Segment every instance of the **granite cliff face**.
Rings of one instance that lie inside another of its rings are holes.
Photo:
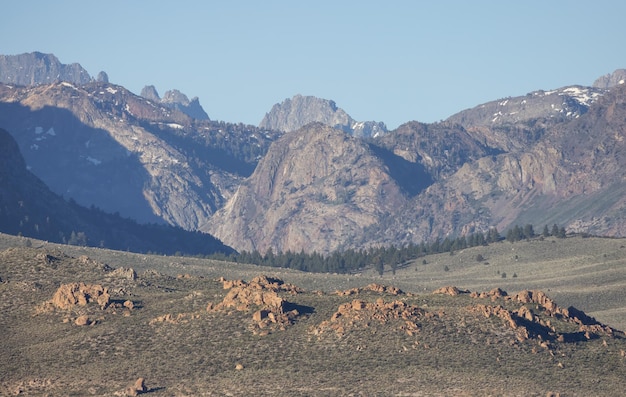
[[[0,55],[0,83],[27,86],[46,84],[63,81],[79,84],[89,83],[92,79],[88,72],[78,63],[74,63],[67,65],[61,63],[53,54],[45,54],[37,52],[15,55]]]
[[[386,134],[387,129],[384,123],[371,121],[365,122],[358,122],[353,119],[342,109],[337,107],[334,101],[322,99],[312,96],[295,95],[293,98],[284,100],[282,103],[275,104],[270,111],[265,116],[259,125],[260,128],[289,132],[296,130],[312,122],[319,122],[358,137],[373,137]]]
[[[227,244],[235,244],[239,250],[257,250],[264,252],[270,248],[281,251],[329,252],[351,246],[353,237],[360,235],[364,228],[378,223],[384,217],[406,202],[407,196],[400,185],[392,176],[393,171],[371,147],[362,141],[321,123],[312,123],[300,129],[285,135],[273,144],[250,178],[241,184],[229,202],[212,217],[206,229]]]

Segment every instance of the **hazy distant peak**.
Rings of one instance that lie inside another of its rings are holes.
[[[160,102],[161,100],[159,95],[154,85],[146,85],[141,91],[140,96],[155,102]]]
[[[353,135],[358,136],[374,136],[386,133],[387,131],[385,124],[380,122],[357,122],[342,109],[332,100],[318,98],[314,96],[305,96],[298,94],[274,105],[259,124],[260,128],[289,132],[297,130],[304,126],[313,122],[319,122]]]
[[[102,71],[97,75],[96,81],[98,82],[105,83],[109,83],[109,78],[106,72]]]
[[[143,97],[147,99],[164,105],[170,108],[178,109],[192,118],[204,120],[209,120],[209,117],[200,104],[198,97],[194,97],[190,100],[184,93],[176,89],[166,91],[162,99],[160,97],[154,85],[147,85],[142,90],[140,94]]]
[[[162,103],[178,103],[186,106],[190,104],[190,100],[189,99],[185,94],[180,91],[176,89],[166,91],[162,99]]]
[[[626,69],[618,69],[613,72],[600,77],[593,83],[593,87],[602,88],[609,88],[626,83]]]
[[[43,84],[48,84],[60,81],[69,82],[75,84],[86,84],[93,80],[87,71],[78,63],[66,64],[61,63],[55,55],[38,52],[33,52],[16,55],[0,55],[0,83],[21,85],[24,86],[33,86]]]

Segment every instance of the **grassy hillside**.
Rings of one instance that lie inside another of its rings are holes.
[[[511,294],[524,289],[542,289],[561,309],[573,305],[615,328],[624,329],[626,240],[570,238],[566,239],[495,244],[459,252],[425,257],[381,278],[373,271],[355,275],[314,274],[181,257],[151,256],[71,246],[60,246],[3,235],[0,239],[0,325],[6,337],[0,349],[0,395],[126,395],[124,389],[143,376],[147,391],[153,396],[240,395],[526,395],[620,395],[626,372],[626,340],[622,332],[599,326],[580,326],[561,314],[551,313],[550,304],[520,303],[514,299],[432,294],[433,290],[447,284],[478,292],[500,287]],[[271,306],[244,305],[243,299],[227,306],[237,287],[227,288],[218,278],[251,280],[262,273],[285,281],[274,292],[260,287],[253,291],[265,291],[264,301],[279,300],[282,305],[275,322]],[[81,282],[106,287],[111,299],[104,309],[96,302],[64,308],[55,307],[53,298],[62,284]],[[401,287],[409,295],[376,287],[339,295],[332,292],[373,284]],[[486,307],[520,320],[512,327],[510,317],[485,314]],[[514,315],[530,310],[532,322]],[[294,284],[303,290],[290,290],[287,284]],[[81,318],[93,325],[78,326]]]

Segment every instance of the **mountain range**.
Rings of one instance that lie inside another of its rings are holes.
[[[382,122],[357,122],[331,100],[299,95],[273,106],[257,127],[211,120],[195,98],[191,100],[175,89],[160,98],[155,88],[147,85],[139,96],[109,81],[103,72],[94,80],[78,65],[62,65],[52,54],[35,53],[0,57],[0,126],[12,134],[30,172],[40,178],[53,192],[86,207],[92,206],[146,223],[159,223],[210,233],[237,250],[328,252],[350,248],[415,243],[528,223],[538,226],[556,223],[570,231],[613,236],[626,236],[626,186],[623,174],[626,119],[624,69],[599,78],[592,86],[575,85],[552,90],[539,90],[520,97],[503,98],[462,111],[441,122],[429,124],[411,121],[390,132]]]

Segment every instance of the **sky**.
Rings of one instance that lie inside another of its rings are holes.
[[[93,77],[105,70],[111,83],[122,85],[138,95],[145,85],[154,85],[161,96],[168,90],[178,89],[191,98],[196,96],[212,120],[258,125],[273,105],[298,94],[333,100],[357,121],[384,121],[391,130],[408,121],[434,122],[492,100],[571,85],[591,85],[596,78],[626,66],[626,2],[622,0],[518,1],[475,0],[349,1],[236,1],[191,0],[165,1],[6,0],[1,2],[0,54],[13,55],[36,51],[55,54],[62,63],[80,63]]]

